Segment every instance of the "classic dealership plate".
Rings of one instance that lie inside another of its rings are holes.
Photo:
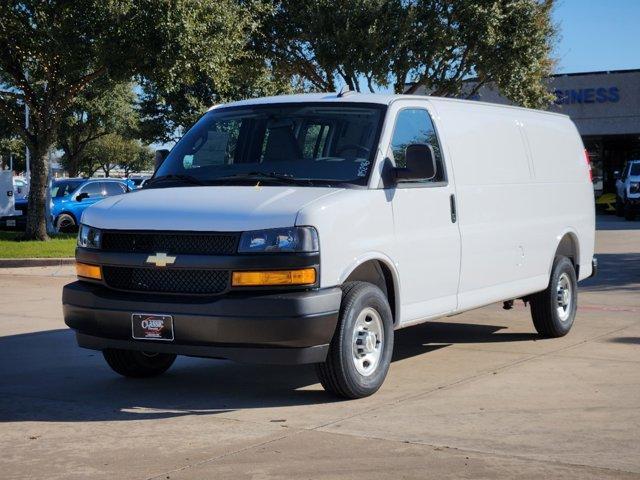
[[[155,340],[174,341],[173,318],[169,315],[147,314],[136,313],[132,315],[132,338],[140,340]]]

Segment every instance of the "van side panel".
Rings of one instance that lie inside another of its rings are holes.
[[[449,151],[455,176],[462,244],[462,254],[458,309],[465,310],[498,301],[523,296],[546,288],[553,256],[563,234],[571,231],[586,246],[580,251],[581,279],[590,273],[593,250],[593,192],[587,176],[584,155],[580,166],[579,159],[581,141],[571,122],[565,117],[527,110],[487,104],[433,99],[439,115],[439,130]]]
[[[550,270],[549,249],[554,253],[561,238],[554,238],[550,244],[547,236],[540,233],[550,230],[556,232],[556,237],[571,231],[578,241],[578,258],[574,259],[580,267],[579,279],[583,279],[591,275],[591,261],[594,252],[595,232],[595,210],[593,186],[590,180],[583,144],[575,125],[566,117],[535,114],[528,114],[523,119],[523,126],[533,161],[535,187],[538,194],[538,213],[533,219],[535,228],[532,234],[537,236],[536,247],[532,253],[534,260],[542,265],[546,262]]]

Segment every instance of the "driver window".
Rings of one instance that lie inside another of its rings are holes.
[[[406,167],[405,158],[406,147],[411,144],[427,144],[432,147],[435,155],[436,170],[436,174],[434,178],[430,180],[418,180],[418,182],[441,182],[445,181],[445,175],[441,152],[434,126],[428,112],[425,109],[405,109],[400,111],[397,116],[394,132],[390,148],[392,159],[397,167]]]

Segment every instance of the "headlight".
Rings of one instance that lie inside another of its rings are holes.
[[[284,228],[243,232],[240,241],[238,249],[238,253],[269,253],[292,252],[315,252],[319,251],[319,244],[317,232],[314,227],[290,227]]]
[[[640,193],[640,183],[638,182],[630,182],[629,189],[629,193],[633,194],[638,193]]]
[[[85,225],[81,225],[78,233],[78,237],[77,242],[78,246],[87,248],[98,249],[101,247],[101,230]]]

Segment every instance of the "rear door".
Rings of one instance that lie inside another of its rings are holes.
[[[415,101],[403,101],[392,103],[389,114],[395,115],[395,124],[387,155],[399,168],[405,166],[404,157],[407,146],[411,144],[430,144],[436,156],[436,178],[405,181],[397,184],[390,192],[392,200],[395,230],[396,254],[400,276],[402,311],[402,322],[410,322],[454,311],[457,307],[457,294],[460,265],[460,234],[456,218],[452,211],[452,205],[455,200],[453,183],[433,121],[431,112],[425,102]]]

